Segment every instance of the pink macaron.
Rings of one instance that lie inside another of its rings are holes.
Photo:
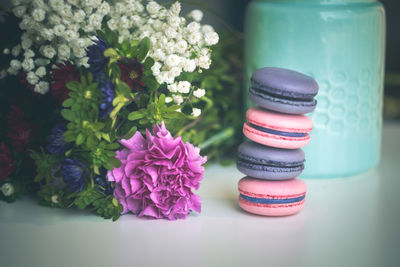
[[[243,127],[243,132],[245,136],[257,143],[273,147],[291,149],[295,149],[300,148],[308,144],[310,140],[310,133],[312,129],[313,123],[311,119],[304,115],[293,115],[274,112],[257,107],[253,107],[248,110],[246,115],[247,121]]]
[[[294,214],[300,211],[304,207],[306,191],[307,188],[305,183],[301,180],[296,178],[295,179],[280,181],[273,181],[256,179],[246,176],[240,180],[238,185],[239,189],[239,203],[240,207],[248,212],[255,214],[267,216],[285,216]]]

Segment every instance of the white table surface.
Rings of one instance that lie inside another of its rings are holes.
[[[243,176],[233,166],[225,168],[215,165],[208,167],[199,193],[203,199],[202,214],[191,214],[186,220],[174,221],[141,219],[127,214],[114,223],[82,211],[54,209],[39,206],[27,198],[12,204],[0,203],[0,266],[7,267],[19,266],[24,267],[66,266],[70,267],[85,266],[243,266],[257,266],[400,266],[400,202],[396,194],[400,188],[400,125],[386,124],[383,133],[382,160],[378,167],[364,174],[348,178],[326,179],[306,179],[308,187],[306,207],[296,216],[273,218],[251,215],[242,211],[237,204],[237,181]]]

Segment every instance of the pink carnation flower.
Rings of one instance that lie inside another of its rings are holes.
[[[166,128],[162,121],[161,127],[155,125],[153,129],[153,135],[146,129],[146,139],[138,132],[128,140],[124,139],[119,142],[127,148],[117,151],[117,158],[121,160],[122,164],[119,168],[115,168],[108,172],[108,180],[115,182],[114,196],[124,206],[123,214],[129,211],[140,216],[147,216],[155,218],[165,218],[172,220],[186,218],[187,214],[192,210],[199,212],[201,211],[201,201],[200,197],[192,192],[192,189],[198,189],[200,185],[200,181],[203,177],[204,169],[203,165],[206,161],[206,157],[201,157],[199,153],[200,149],[195,147],[189,143],[183,143],[180,137],[174,139]]]

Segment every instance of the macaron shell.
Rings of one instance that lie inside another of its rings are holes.
[[[251,177],[246,176],[239,181],[238,186],[239,190],[250,192],[253,194],[266,195],[276,197],[296,196],[297,195],[303,194],[307,191],[307,186],[305,182],[297,178],[285,181],[268,181],[256,179],[252,179]]]
[[[268,181],[250,178],[251,177],[244,177],[239,182],[238,186],[241,193],[248,196],[266,198],[287,198],[300,196],[306,193],[307,186],[303,181],[296,178],[294,179],[283,181]],[[243,199],[239,195],[239,206],[250,213],[267,216],[285,216],[294,214],[300,211],[304,207],[305,199],[299,202],[283,204],[270,204],[270,205],[254,203],[249,202]]]
[[[252,141],[247,140],[240,145],[238,149],[238,153],[241,154],[260,159],[261,161],[268,162],[268,161],[279,162],[283,165],[293,165],[289,163],[298,162],[305,162],[305,154],[301,149],[293,150],[282,149],[271,147],[261,145]]]
[[[304,153],[301,149],[281,149],[262,145],[248,140],[241,144],[238,149],[237,168],[238,170],[247,175],[255,178],[273,180],[282,180],[294,178],[300,175],[304,167],[305,156]]]
[[[239,197],[239,206],[244,210],[250,213],[259,215],[268,216],[287,216],[295,214],[302,210],[305,204],[305,199],[301,202],[292,204],[285,204],[278,206],[272,206],[268,207],[248,202]]]
[[[273,168],[262,170],[255,169],[250,167],[246,168],[247,167],[237,165],[237,169],[244,174],[252,177],[255,178],[267,180],[275,180],[273,181],[286,180],[291,179],[298,176],[302,173],[302,170],[296,171],[286,171],[285,169],[277,170],[279,168]]]
[[[253,141],[263,145],[280,148],[293,149],[297,149],[306,146],[310,141],[310,137],[307,133],[307,136],[301,138],[295,137],[290,137],[271,134],[263,132],[253,128],[246,123],[245,123],[243,127],[243,132],[245,136]]]
[[[312,119],[304,115],[296,115],[279,113],[270,111],[257,107],[251,107],[246,114],[247,121],[254,124],[267,128],[284,131],[291,132],[297,132],[306,133],[311,131],[313,124]]]
[[[316,81],[311,77],[299,72],[287,69],[274,67],[263,67],[265,68],[260,68],[254,71],[251,78],[252,83],[259,88],[262,89],[262,87],[271,88],[276,93],[280,91],[283,95],[288,96],[294,96],[298,94],[316,95],[318,92],[318,85]]]

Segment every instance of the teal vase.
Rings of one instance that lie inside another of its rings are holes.
[[[316,110],[309,115],[314,121],[310,144],[304,148],[306,156],[306,167],[301,177],[337,177],[350,176],[367,171],[379,163],[381,137],[384,69],[385,37],[386,28],[384,7],[379,2],[372,0],[284,0],[272,1],[252,1],[247,8],[245,28],[245,75],[248,89],[250,76],[255,69],[268,66],[292,69],[314,77],[319,85],[319,92],[316,98],[318,102]],[[246,94],[245,99],[247,107],[251,105]]]

